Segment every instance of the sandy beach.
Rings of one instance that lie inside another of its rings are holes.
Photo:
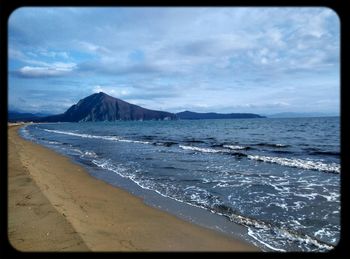
[[[8,223],[8,234],[9,240],[13,247],[21,251],[260,251],[253,246],[211,230],[189,223],[167,213],[145,205],[141,199],[92,177],[80,166],[51,150],[23,139],[17,134],[20,124],[8,128],[9,151],[8,156],[8,184],[9,190]]]

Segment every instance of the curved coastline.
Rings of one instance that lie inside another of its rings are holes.
[[[8,126],[9,154],[8,160],[9,210],[8,215],[9,223],[8,236],[11,243],[16,249],[24,251],[165,251],[238,251],[245,252],[260,251],[258,248],[215,231],[204,228],[178,218],[165,212],[147,205],[139,198],[123,190],[110,185],[89,175],[84,168],[74,163],[67,158],[49,149],[21,138],[17,132],[21,125]],[[36,203],[31,200],[34,193],[41,196]],[[30,218],[23,218],[27,211],[31,211]],[[23,188],[24,177],[26,182],[27,190]],[[61,245],[60,240],[66,240],[65,246]],[[27,231],[33,227],[39,231]],[[61,232],[54,229],[63,229]]]

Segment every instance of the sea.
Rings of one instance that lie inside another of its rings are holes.
[[[340,117],[320,117],[318,118],[279,118],[155,121],[130,121],[30,124],[20,129],[20,133],[24,138],[43,145],[69,157],[73,161],[85,167],[92,176],[140,197],[149,205],[161,209],[181,218],[253,244],[263,251],[308,251],[325,252],[333,249],[339,241],[341,228],[340,221],[340,176],[341,172],[340,155]]]

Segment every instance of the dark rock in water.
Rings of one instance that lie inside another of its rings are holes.
[[[102,92],[93,94],[81,100],[76,104],[70,107],[65,113],[41,118],[37,121],[48,122],[73,122],[96,121],[105,121],[128,120],[171,120],[176,119],[176,115],[168,112],[158,111],[146,109],[141,107],[110,96]]]

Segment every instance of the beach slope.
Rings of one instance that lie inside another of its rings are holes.
[[[9,224],[8,235],[10,242],[16,249],[23,251],[167,251],[260,251],[256,247],[205,228],[189,223],[167,213],[148,206],[140,199],[123,190],[114,187],[90,176],[82,167],[72,162],[66,157],[62,156],[51,150],[21,138],[17,133],[20,126],[13,126],[8,128],[9,152],[8,163],[8,183],[9,191],[8,220]]]

